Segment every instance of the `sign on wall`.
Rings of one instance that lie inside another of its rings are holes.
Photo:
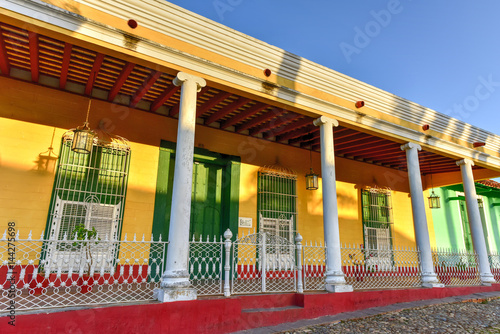
[[[239,217],[239,227],[246,228],[252,228],[253,223],[252,218],[243,217]]]

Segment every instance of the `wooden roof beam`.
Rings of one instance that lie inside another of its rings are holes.
[[[151,105],[150,110],[151,112],[155,112],[170,98],[181,88],[172,84],[172,85],[165,89],[162,93]]]
[[[341,132],[342,131],[335,131],[335,128],[334,131],[334,140],[337,141],[349,137],[362,135],[369,136],[368,134],[354,130],[346,128],[346,130]]]
[[[300,128],[283,134],[276,137],[276,141],[280,142],[299,137],[303,136],[304,134],[308,134],[317,130],[317,128],[315,125],[311,124],[312,125],[305,127],[307,128]]]
[[[369,137],[367,138],[362,138],[362,139],[343,142],[338,141],[334,141],[335,149],[341,149],[346,147],[350,149],[353,149],[359,147],[365,147],[369,146],[371,147],[378,146],[394,146],[394,143],[390,142],[387,142],[387,140],[380,138]],[[380,145],[375,145],[376,144],[378,144]]]
[[[231,93],[225,92],[218,92],[220,93],[216,95],[202,105],[198,108],[196,113],[196,117],[199,117],[212,108],[226,99],[231,96]]]
[[[312,140],[308,140],[301,143],[300,146],[302,148],[310,146],[315,146],[319,144],[320,142],[320,138],[318,137],[319,138],[315,138]]]
[[[94,61],[92,69],[89,75],[85,90],[85,95],[90,96],[92,92],[93,86],[95,82],[98,73],[100,69],[104,59],[104,54],[100,53],[98,53]]]
[[[264,135],[265,138],[275,137],[278,138],[279,136],[283,136],[289,132],[298,129],[305,126],[309,124],[312,124],[313,120],[308,117],[305,117],[305,118],[297,120],[298,121],[289,124],[285,126],[280,129],[278,128],[274,128],[270,131],[267,131]]]
[[[275,121],[272,120],[268,122],[257,127],[251,131],[250,130],[250,135],[254,136],[260,133],[272,130],[274,134],[274,132],[283,130],[285,124],[293,121],[301,117],[302,117],[302,115],[293,113],[289,113],[278,117]],[[268,134],[267,138],[271,137],[271,134]]]
[[[401,161],[402,162],[406,163],[406,158],[403,151],[391,150],[385,150],[384,153],[379,153],[375,152],[372,154],[370,153],[362,155],[364,157],[368,159],[372,159],[376,160],[381,158],[384,157],[399,157]],[[345,154],[354,155],[349,152],[346,152],[347,153]],[[401,152],[402,153],[404,154],[402,156]]]
[[[265,109],[269,106],[269,105],[262,103],[259,102],[245,110],[240,113],[221,123],[221,128],[224,129],[237,123],[244,120],[245,119],[252,116]]]
[[[146,78],[141,86],[136,92],[132,98],[130,103],[130,107],[134,108],[137,104],[147,92],[154,84],[157,80],[162,74],[162,72],[153,70],[148,77],[149,78]]]
[[[243,131],[259,125],[275,117],[279,117],[280,116],[284,113],[284,109],[273,108],[272,110],[264,113],[250,120],[243,124],[236,127],[236,132],[241,132]]]
[[[320,137],[320,132],[318,127],[316,127],[316,130],[305,134],[302,136],[290,139],[288,142],[289,144],[293,144],[292,145],[300,142],[302,147],[302,143],[309,142]]]
[[[180,103],[178,103],[175,105],[170,109],[169,116],[173,117],[179,113]],[[197,96],[201,97],[202,96],[211,89],[209,88],[211,87],[205,86],[198,92]],[[197,112],[197,117],[199,117],[198,115],[198,111]],[[198,107],[197,106],[197,111],[198,109]]]
[[[10,76],[10,66],[8,57],[4,38],[3,33],[1,27],[0,28],[0,69],[3,75],[8,76]]]
[[[110,91],[108,95],[108,101],[111,102],[113,101],[119,92],[121,88],[134,68],[135,64],[128,62],[127,62],[123,68],[118,78]]]
[[[31,77],[33,82],[38,83],[39,79],[39,41],[38,34],[30,31],[28,34],[29,40],[30,63],[31,67]]]
[[[373,137],[364,133],[358,133],[354,134],[351,134],[347,136],[344,136],[340,138],[334,138],[334,141],[335,147],[343,146],[348,145],[346,144],[352,145],[352,143],[355,143],[363,141],[370,141],[374,138]]]
[[[205,125],[209,125],[222,118],[246,104],[248,104],[251,100],[247,98],[239,97],[238,99],[229,104],[225,106],[208,117],[205,121]]]
[[[72,44],[68,43],[66,43],[64,49],[63,57],[61,67],[61,72],[59,86],[60,89],[65,89],[66,85],[69,67],[70,63],[72,47]]]
[[[394,145],[391,143],[385,143],[387,144],[380,145],[376,145],[372,146],[368,145],[363,145],[351,146],[343,148],[335,148],[336,151],[347,151],[353,154],[360,154],[367,151],[370,153],[378,152],[383,151],[387,151],[388,147],[392,147]],[[355,147],[359,147],[359,146],[363,147],[355,150]]]

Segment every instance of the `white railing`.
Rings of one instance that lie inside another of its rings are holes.
[[[232,262],[232,277],[231,294],[244,294],[274,292],[290,292],[297,291],[297,277],[302,277],[297,274],[298,266],[296,260],[297,248],[298,246],[287,239],[270,233],[265,232],[263,233],[256,233],[241,237],[233,243]],[[300,240],[295,242],[300,244]]]
[[[126,234],[123,240],[94,239],[46,240],[42,237],[33,240],[31,234],[25,239],[20,239],[19,234],[8,237],[5,232],[0,241],[0,313],[6,311],[15,294],[16,310],[131,302],[154,300],[154,290],[160,287],[161,276],[165,269],[164,264],[168,242],[160,240],[145,240],[144,235],[139,241],[135,235],[129,241]],[[256,233],[231,241],[232,235],[229,230],[221,237],[192,239],[189,244],[189,264],[190,282],[197,290],[198,295],[223,295],[257,293],[319,291],[325,289],[326,257],[326,246],[320,243],[302,242],[302,238],[298,233],[294,243],[267,233]],[[378,289],[411,288],[421,286],[421,273],[418,250],[409,248],[374,250],[344,244],[341,248],[342,268],[347,282],[355,289]],[[434,267],[440,281],[447,286],[468,286],[481,284],[478,268],[478,259],[474,252],[434,249],[433,254]],[[500,253],[489,253],[491,270],[496,280],[500,282]]]
[[[197,288],[197,295],[217,295],[223,293],[224,267],[224,242],[221,236],[218,242],[215,236],[210,241],[210,237],[206,237],[205,241],[201,236],[196,241],[193,235],[189,250],[189,265],[190,281],[194,288]]]
[[[500,253],[498,252],[491,252],[488,254],[491,271],[496,281],[500,283]]]
[[[144,236],[138,240],[135,234],[129,241],[126,234],[123,240],[109,240],[105,237],[88,240],[67,239],[59,240],[44,240],[43,235],[36,239],[32,239],[31,232],[26,239],[21,239],[18,234],[13,238],[4,234],[0,241],[0,312],[5,311],[13,299],[17,310],[116,303],[145,301],[153,300],[153,291],[158,288],[161,276],[164,270],[164,260],[168,243],[160,240],[145,240]]]
[[[432,250],[432,254],[435,271],[441,283],[447,286],[462,286],[481,285],[481,281],[478,266],[478,258],[475,252],[472,251],[444,249],[439,248]]]
[[[305,291],[320,290],[325,290],[325,280],[326,258],[326,247],[321,243],[305,242],[303,247],[302,257],[302,261],[303,265],[302,268],[303,272],[304,288]]]
[[[396,247],[392,249],[367,249],[350,245],[343,245],[341,249],[343,269],[347,283],[353,286],[353,289],[380,289],[403,288],[412,288],[421,286],[421,275],[419,257],[419,250],[408,247]]]

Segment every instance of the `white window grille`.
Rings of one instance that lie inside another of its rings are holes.
[[[258,206],[259,230],[262,234],[265,232],[282,238],[293,244],[297,211],[296,198],[296,184],[297,176],[293,171],[280,167],[273,166],[271,167],[266,166],[259,169],[258,176]],[[267,264],[270,268],[274,268],[278,258],[291,258],[295,256],[289,247],[268,247],[267,252]]]
[[[89,154],[74,153],[71,149],[72,136],[73,132],[69,131],[63,137],[60,156],[54,186],[52,203],[49,214],[48,231],[48,240],[71,240],[73,231],[77,225],[82,225],[88,230],[96,229],[100,240],[119,240],[127,185],[130,152],[130,148],[126,139],[116,136],[108,136],[105,140],[95,137],[92,150]],[[78,246],[72,243],[50,242],[44,246],[46,251],[43,255],[47,268],[56,267],[66,270],[70,263],[80,260],[77,253],[82,253]],[[92,243],[93,258],[112,264],[117,251],[114,247],[100,247],[98,243]]]
[[[266,167],[259,168],[258,177],[258,204],[259,226],[260,232],[267,232],[284,238],[293,243],[294,241],[294,225],[297,216],[296,201],[297,197],[296,192],[296,184],[297,176],[293,171],[279,167]]]
[[[392,229],[393,225],[392,216],[391,191],[389,189],[371,188],[361,190],[362,198],[362,205],[363,225],[365,244],[365,262],[368,267],[375,267],[379,270],[392,270],[393,266],[393,255],[392,251],[393,241],[393,233]]]

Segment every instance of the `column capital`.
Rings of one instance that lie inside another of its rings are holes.
[[[313,124],[316,126],[320,126],[324,124],[331,124],[331,126],[336,127],[340,126],[339,125],[338,121],[335,119],[330,118],[325,116],[321,116],[313,121]]]
[[[459,166],[469,164],[472,166],[474,166],[474,162],[472,160],[468,159],[463,159],[455,162]]]
[[[199,92],[202,88],[206,86],[206,82],[203,78],[196,76],[183,72],[179,72],[172,82],[176,86],[181,86],[184,82],[189,81],[190,81],[194,82],[197,86],[197,91]]]
[[[401,150],[406,151],[406,150],[415,148],[419,151],[421,151],[421,146],[418,144],[411,142],[409,142],[405,144],[400,146]]]

